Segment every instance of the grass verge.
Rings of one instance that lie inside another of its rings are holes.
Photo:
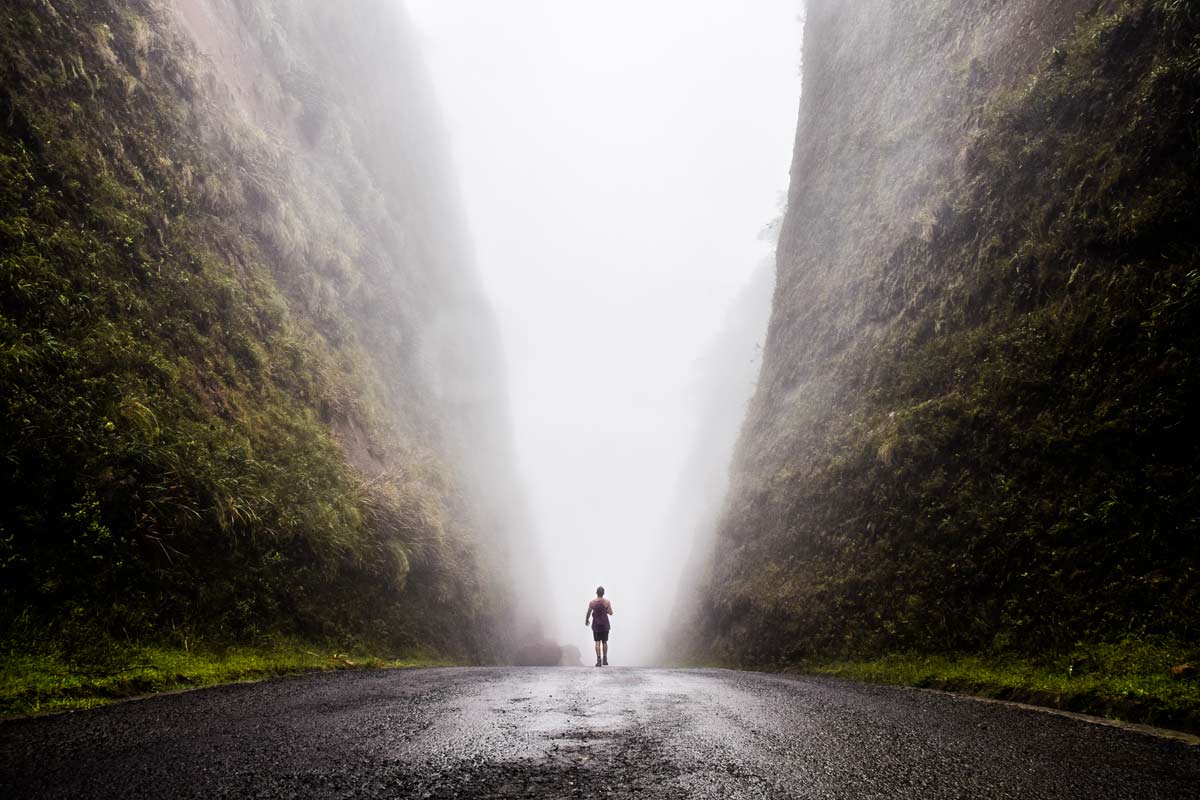
[[[147,645],[130,645],[110,655],[105,666],[82,666],[56,654],[35,654],[13,651],[0,655],[0,718],[47,712],[91,708],[134,696],[220,684],[259,680],[272,677],[330,670],[451,666],[455,664],[432,653],[416,653],[400,658],[368,653],[343,653],[295,642],[259,647],[234,647],[206,650]]]
[[[894,654],[867,661],[838,661],[799,665],[787,670],[883,684],[937,689],[1054,708],[1200,734],[1200,683],[1194,675],[1174,678],[1169,669],[1081,669],[1072,662],[1064,667],[1007,657]]]

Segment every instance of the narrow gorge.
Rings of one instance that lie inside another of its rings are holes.
[[[826,797],[1192,797],[1200,773],[1200,347],[1200,8],[1194,0],[625,0],[604,6],[527,0],[9,0],[0,19],[0,796]]]

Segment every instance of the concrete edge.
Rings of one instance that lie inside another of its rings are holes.
[[[920,692],[948,697],[956,700],[992,704],[1038,713],[1054,715],[1078,721],[1175,741],[1193,747],[1200,747],[1200,736],[1181,731],[1125,721],[1045,706],[986,697],[969,693],[899,684],[872,682],[837,676],[806,672],[745,670],[734,667],[698,667],[682,669],[733,672],[754,672],[758,674],[800,679],[818,679],[872,687],[884,687],[898,690]]]
[[[1104,726],[1177,741],[1193,747],[1200,747],[1200,736],[1174,730],[1102,717],[1050,707],[984,697],[958,692],[918,687],[896,687],[917,691],[947,696],[957,700],[985,703],[1063,717],[1091,724]]]

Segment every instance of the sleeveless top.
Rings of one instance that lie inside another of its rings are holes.
[[[609,601],[601,598],[595,598],[588,605],[592,612],[592,625],[593,629],[610,629],[610,624],[608,612],[609,607]]]

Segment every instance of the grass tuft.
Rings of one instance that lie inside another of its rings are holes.
[[[1050,707],[1137,723],[1200,732],[1200,681],[1193,677],[1173,678],[1170,668],[1162,666],[1172,661],[1170,650],[1134,643],[1081,649],[1050,664],[1011,656],[892,654],[869,660],[835,660],[800,665],[787,670],[882,684],[937,689]]]
[[[0,657],[0,716],[4,717],[93,708],[129,697],[311,672],[354,669],[384,669],[452,666],[456,663],[423,651],[400,656],[363,651],[346,653],[297,641],[287,641],[259,647],[241,646],[224,649],[189,649],[160,645],[126,645],[105,653],[110,662],[102,668],[72,661],[58,653],[11,652]]]

